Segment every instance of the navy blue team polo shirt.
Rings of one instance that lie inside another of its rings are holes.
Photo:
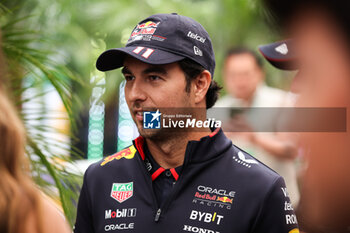
[[[144,161],[147,169],[150,173],[153,183],[153,190],[155,194],[159,206],[163,204],[163,203],[170,194],[181,172],[182,166],[176,167],[178,168],[165,169],[158,164],[154,159],[150,152],[146,143],[144,143],[145,159]]]
[[[83,185],[79,199],[76,222],[74,232],[79,233],[129,232],[137,233],[146,232],[155,233],[159,232],[176,233],[180,232],[215,233],[299,233],[297,221],[283,178],[247,153],[232,144],[222,131],[218,129],[197,141],[188,141],[183,166],[175,169],[165,170],[155,163],[146,148],[144,138],[138,137],[131,146],[90,166],[85,173]]]

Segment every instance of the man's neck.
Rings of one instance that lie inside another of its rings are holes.
[[[169,140],[161,141],[162,142],[156,141],[151,140],[153,139],[146,139],[147,145],[150,152],[157,163],[162,167],[166,169],[175,168],[182,165],[184,163],[185,153],[188,141],[195,140],[201,140],[199,139],[206,136],[211,132],[209,131],[207,132],[193,132],[180,134],[175,137],[169,138]]]

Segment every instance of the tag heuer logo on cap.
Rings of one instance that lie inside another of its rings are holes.
[[[114,199],[121,203],[133,196],[133,182],[128,182],[130,183],[113,183],[112,187],[111,196]]]
[[[286,55],[288,52],[288,48],[286,44],[284,42],[283,44],[275,48],[275,50],[283,55]]]

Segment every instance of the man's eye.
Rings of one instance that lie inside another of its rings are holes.
[[[149,79],[152,81],[159,80],[162,79],[160,77],[155,75],[151,75],[150,77],[149,75]]]
[[[124,76],[126,81],[131,81],[135,78],[134,77],[130,75],[126,75]]]

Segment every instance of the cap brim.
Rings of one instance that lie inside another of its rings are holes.
[[[284,40],[286,41],[282,41],[260,46],[258,48],[260,52],[268,62],[274,66],[279,69],[286,70],[296,70],[298,69],[297,64],[297,59],[295,55],[294,51],[292,48],[292,40]]]
[[[128,55],[133,57],[143,62],[150,64],[158,65],[163,64],[167,64],[179,61],[185,58],[185,57],[174,54],[157,48],[143,48],[143,49],[139,46],[129,46],[131,47],[117,48],[108,50],[102,53],[98,58],[96,64],[96,68],[101,71],[107,71],[119,68],[123,66],[125,57]]]

